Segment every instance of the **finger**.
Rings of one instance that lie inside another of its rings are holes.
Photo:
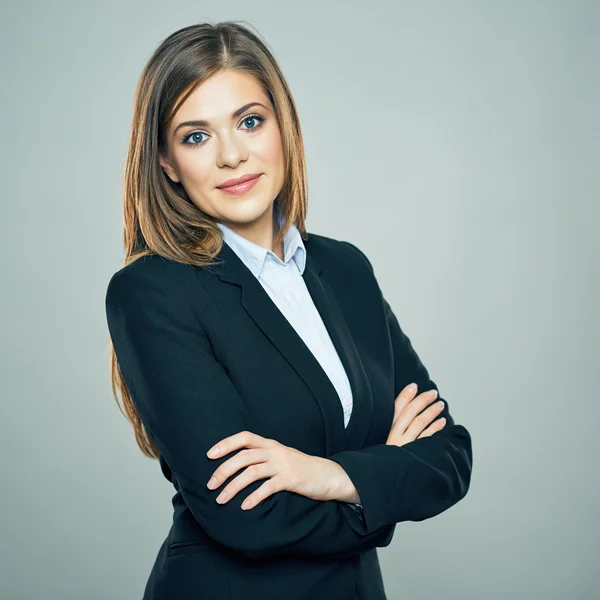
[[[214,458],[223,456],[233,451],[242,447],[255,447],[267,445],[268,439],[248,431],[243,431],[223,439],[206,452],[209,458]]]
[[[411,402],[417,393],[418,387],[416,383],[413,383],[406,386],[398,395],[395,400],[395,408],[393,422],[392,427],[394,425],[400,416],[405,407]]]
[[[415,418],[405,432],[409,438],[416,439],[418,435],[436,419],[437,419],[443,410],[444,406],[444,401],[439,401],[430,406]]]
[[[434,433],[441,430],[446,424],[446,418],[442,418],[438,419],[433,423],[419,435],[417,439],[430,436]]]
[[[267,463],[253,464],[249,466],[226,486],[216,498],[216,503],[223,504],[234,498],[237,493],[255,481],[268,478],[277,473],[268,462]]]
[[[280,475],[275,475],[266,481],[256,490],[245,499],[241,506],[243,510],[249,510],[253,508],[265,499],[277,492],[287,489],[284,483],[284,478]]]
[[[433,402],[437,396],[437,390],[433,389],[423,393],[413,399],[405,409],[398,420],[397,428],[401,434],[404,434],[413,422],[416,417],[423,411],[423,409]]]
[[[241,469],[249,466],[253,464],[259,464],[265,462],[269,459],[269,451],[263,448],[243,449],[234,456],[222,463],[213,473],[207,484],[208,489],[215,489],[221,485],[231,476],[236,473]]]

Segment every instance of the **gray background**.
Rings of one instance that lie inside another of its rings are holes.
[[[297,101],[306,144],[310,192],[309,231],[355,242],[371,259],[384,292],[458,421],[470,428],[475,449],[471,490],[465,499],[438,517],[421,523],[400,523],[391,546],[379,551],[389,599],[598,598],[599,525],[598,408],[599,363],[597,310],[600,305],[598,261],[600,1],[446,1],[435,2],[297,3],[263,2],[24,2],[1,5],[3,169],[2,370],[0,564],[1,599],[121,600],[140,598],[153,560],[170,524],[172,487],[161,475],[158,463],[142,456],[110,393],[104,298],[108,277],[122,265],[122,179],[134,88],[143,64],[160,41],[178,28],[202,21],[243,20],[255,27],[273,48]]]

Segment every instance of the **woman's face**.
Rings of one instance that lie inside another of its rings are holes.
[[[160,162],[168,177],[175,182],[180,182],[191,200],[197,207],[218,221],[235,229],[259,226],[272,227],[273,202],[283,186],[284,178],[284,158],[280,132],[272,104],[259,83],[251,75],[229,70],[216,74],[198,86],[179,109],[172,120],[168,132],[168,155],[160,157]],[[261,174],[254,186],[241,195],[230,195],[217,187],[227,180],[249,174]]]

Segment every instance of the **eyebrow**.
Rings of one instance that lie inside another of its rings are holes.
[[[178,125],[173,132],[173,136],[181,127],[188,126],[208,126],[211,124],[205,120],[193,120],[183,122]],[[268,107],[263,104],[259,102],[251,102],[244,105],[236,110],[232,113],[231,118],[236,118],[238,117],[249,108],[256,105],[262,106],[263,108],[268,109]]]

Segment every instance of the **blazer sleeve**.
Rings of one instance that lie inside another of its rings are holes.
[[[317,501],[289,491],[276,492],[248,511],[241,510],[241,501],[264,483],[265,479],[251,483],[222,506],[215,501],[222,488],[240,474],[240,470],[215,490],[209,490],[205,484],[218,466],[235,455],[237,451],[216,459],[209,459],[205,453],[221,439],[245,430],[252,431],[251,417],[243,399],[214,353],[191,301],[191,294],[202,290],[190,287],[190,274],[174,277],[172,268],[138,269],[125,267],[112,276],[106,291],[105,306],[109,330],[121,373],[141,419],[178,483],[181,494],[192,514],[207,534],[216,541],[251,558],[259,558],[282,554],[303,555],[333,559],[351,557],[373,548],[386,546],[391,542],[394,527],[384,526],[359,534],[361,513],[347,503],[336,501]]]
[[[428,437],[418,439],[402,446],[382,444],[355,450],[343,451],[327,457],[342,466],[357,489],[363,508],[364,520],[359,522],[352,521],[360,534],[368,534],[387,524],[428,519],[448,509],[464,497],[469,489],[472,467],[472,449],[470,433],[464,426],[456,423],[450,413],[447,401],[439,395],[439,391],[413,347],[409,338],[403,331],[388,302],[382,297],[387,318],[393,351],[395,375],[395,397],[410,383],[415,382],[418,386],[418,394],[434,389],[438,390],[438,398],[446,403],[438,418],[446,417],[446,423],[443,429]],[[373,267],[362,251],[348,242],[343,242],[355,248],[373,273]]]

